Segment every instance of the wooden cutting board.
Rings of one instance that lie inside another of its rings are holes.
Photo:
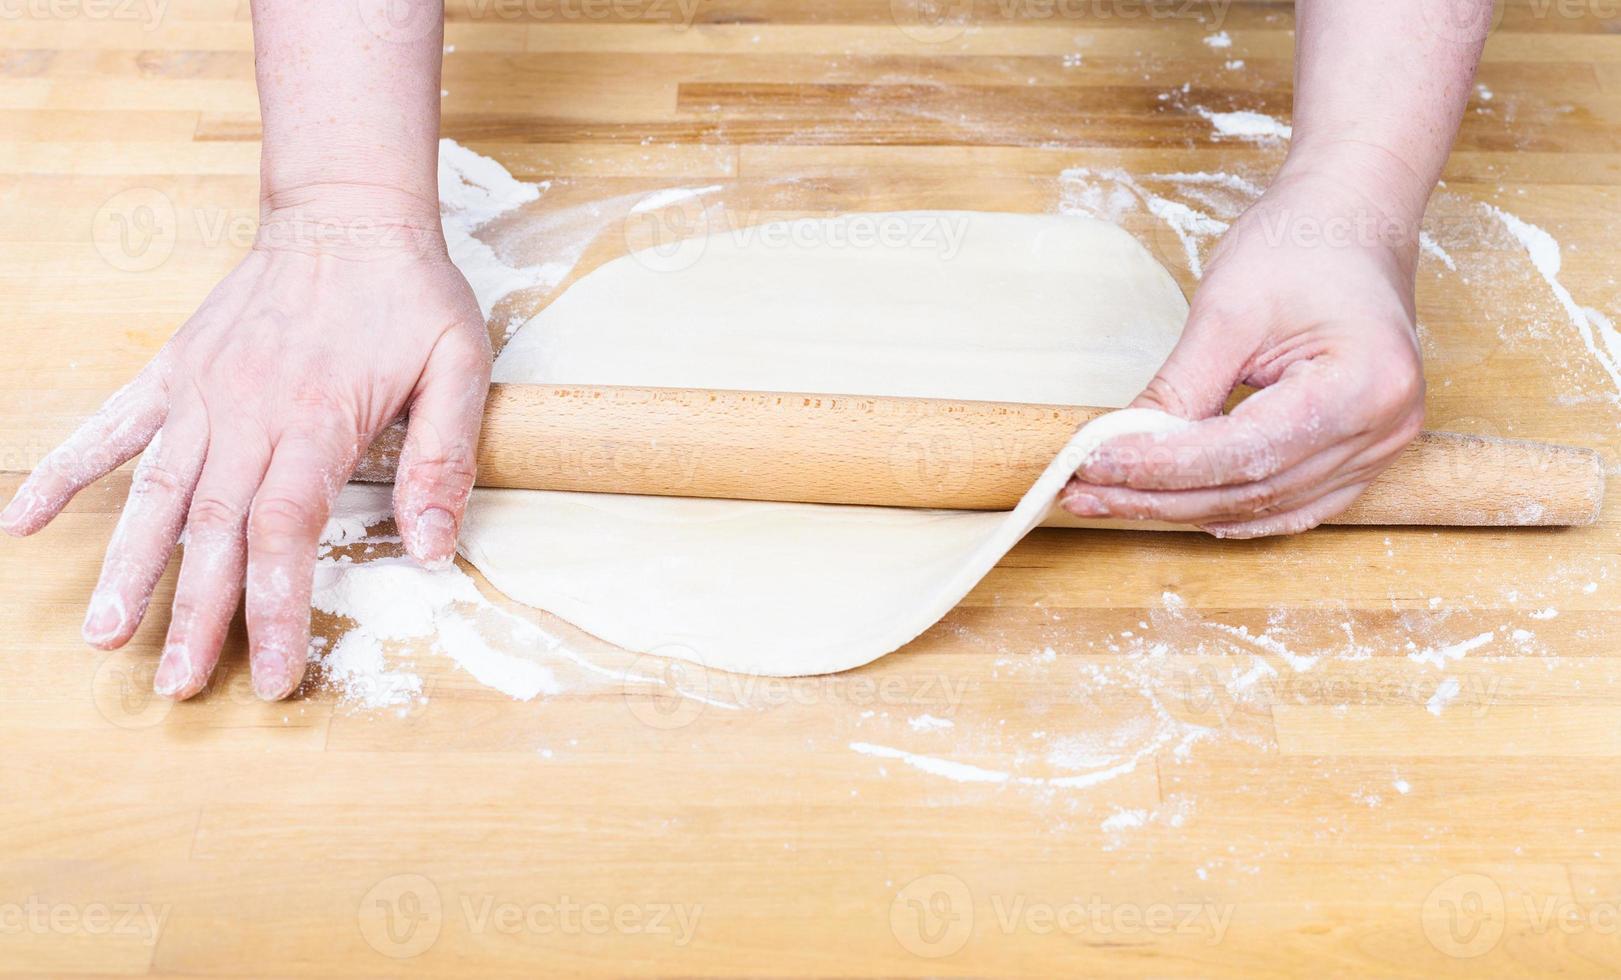
[[[1570,531],[1333,528],[1288,541],[1218,542],[1191,535],[1037,532],[948,618],[904,651],[852,675],[796,687],[661,674],[541,615],[532,616],[587,661],[643,671],[654,683],[591,683],[559,668],[563,692],[514,703],[421,646],[414,659],[429,699],[402,712],[353,712],[324,691],[272,706],[248,695],[241,631],[232,637],[221,682],[201,701],[171,708],[147,697],[173,577],[129,650],[108,657],[77,641],[83,604],[128,481],[122,473],[88,492],[42,537],[0,544],[0,819],[0,963],[16,973],[289,974],[523,973],[1251,976],[1303,972],[1428,976],[1452,973],[1616,972],[1621,954],[1603,916],[1621,897],[1621,683],[1613,666],[1621,529],[1613,502],[1594,526]],[[886,2],[702,2],[690,27],[601,16],[505,16],[501,4],[451,4],[444,134],[551,188],[543,210],[670,187],[719,185],[756,215],[896,207],[1050,210],[1065,168],[1266,173],[1281,149],[1215,139],[1192,105],[1287,114],[1292,20],[1288,3],[1233,3],[1220,24],[1139,15],[1002,19],[945,39],[897,31]],[[246,2],[173,0],[155,28],[121,17],[29,16],[0,28],[0,323],[0,429],[9,491],[20,472],[141,365],[243,253],[256,211],[257,129]],[[1600,10],[1510,0],[1488,54],[1437,212],[1460,248],[1456,275],[1427,258],[1419,284],[1433,428],[1592,447],[1612,466],[1621,447],[1614,390],[1529,264],[1457,200],[1491,201],[1549,230],[1565,246],[1561,280],[1579,301],[1614,314],[1621,171],[1621,39]],[[171,202],[182,230],[149,267],[109,265],[106,215],[153,198]],[[1192,742],[1146,738],[1166,717],[1213,732]],[[576,275],[624,248],[604,239],[584,251]],[[126,909],[163,914],[157,941]],[[1112,773],[1087,787],[1051,782],[1094,770]],[[1156,244],[1190,289],[1175,241]],[[1221,693],[1253,673],[1247,701]],[[547,301],[526,296],[496,322]],[[698,921],[682,943],[677,909]]]

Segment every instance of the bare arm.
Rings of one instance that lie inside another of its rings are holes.
[[[1417,229],[1431,191],[1439,179],[1464,112],[1493,11],[1492,0],[1300,0],[1297,4],[1297,58],[1292,146],[1285,172],[1304,167],[1323,167],[1345,172],[1393,214],[1412,222],[1415,247]]]
[[[373,213],[386,218],[403,218],[438,226],[436,167],[440,109],[440,69],[443,46],[443,0],[257,0],[252,4],[256,72],[262,117],[261,197],[265,215],[314,204],[331,213]]]
[[[1294,136],[1290,153],[1270,188],[1230,229],[1214,252],[1181,341],[1134,406],[1159,408],[1197,423],[1165,439],[1126,437],[1106,445],[1065,490],[1064,505],[1078,515],[1152,518],[1195,524],[1221,536],[1249,537],[1303,531],[1343,511],[1420,430],[1423,414],[1423,380],[1415,330],[1414,283],[1422,214],[1452,145],[1492,15],[1492,0],[1299,0]],[[1239,383],[1262,389],[1225,416],[1222,408]]]

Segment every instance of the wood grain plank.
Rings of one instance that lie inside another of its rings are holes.
[[[692,673],[677,690],[619,679],[636,658],[482,587],[491,601],[554,633],[599,670],[531,703],[506,699],[424,644],[391,654],[422,676],[427,702],[369,712],[314,683],[291,703],[263,706],[250,692],[240,616],[210,691],[179,707],[149,693],[175,583],[171,566],[128,650],[107,654],[82,645],[78,622],[129,485],[129,466],[86,491],[39,537],[0,543],[1,975],[394,976],[447,973],[660,975],[1509,976],[1621,972],[1621,840],[1615,616],[1621,595],[1621,505],[1612,497],[1597,526],[1566,532],[1327,529],[1287,541],[1218,542],[1189,534],[1039,532],[1020,545],[958,608],[907,648],[860,671],[806,683]],[[947,5],[944,31],[918,20],[906,0],[450,0],[443,131],[527,179],[554,182],[527,218],[675,186],[716,186],[730,221],[916,206],[1050,212],[1066,202],[1065,169],[1233,173],[1263,185],[1286,148],[1217,139],[1199,109],[1290,113],[1294,8],[1282,0],[1201,3],[981,0]],[[257,218],[257,118],[247,0],[169,0],[155,18],[60,4],[0,22],[0,184],[0,495],[149,358],[250,245]],[[1590,446],[1621,460],[1621,395],[1487,203],[1544,227],[1563,247],[1559,280],[1579,302],[1615,319],[1621,172],[1621,22],[1600,3],[1506,0],[1429,224],[1459,270],[1430,255],[1420,265],[1419,308],[1430,426]],[[152,242],[132,242],[107,220],[144,202],[175,216]],[[1126,220],[1192,289],[1179,244],[1136,214]],[[576,274],[624,251],[610,228],[581,257]],[[646,927],[654,908],[687,913],[692,933]],[[981,781],[949,779],[929,759],[979,767]],[[322,613],[314,626],[330,642],[346,624]]]

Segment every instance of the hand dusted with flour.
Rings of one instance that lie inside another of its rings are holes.
[[[360,451],[381,428],[409,409],[412,418],[395,495],[395,515],[411,556],[428,563],[448,562],[472,478],[471,460],[488,379],[489,344],[475,296],[447,254],[435,200],[441,7],[430,2],[284,0],[254,6],[256,64],[265,120],[260,231],[253,249],[137,378],[38,467],[0,518],[11,534],[31,534],[47,524],[78,491],[145,448],[84,623],[84,638],[102,649],[121,646],[137,628],[184,526],[186,542],[170,627],[154,685],[163,696],[189,697],[205,687],[244,589],[254,689],[262,698],[282,698],[300,685],[308,649],[311,584],[318,534]]]
[[[1294,125],[1287,128],[1255,113],[1201,113],[1224,134],[1293,138],[1288,160],[1263,196],[1225,235],[1193,300],[1187,331],[1164,367],[1132,405],[1167,411],[1198,422],[1171,440],[1124,439],[1100,452],[1064,492],[1065,507],[1079,516],[1151,518],[1198,525],[1222,537],[1251,537],[1302,532],[1344,511],[1421,430],[1424,384],[1416,336],[1414,281],[1423,215],[1456,133],[1492,16],[1492,0],[1299,0]],[[1240,383],[1266,389],[1226,415],[1221,410]]]

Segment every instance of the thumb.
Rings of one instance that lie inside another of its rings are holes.
[[[490,358],[487,338],[480,324],[476,329],[453,329],[442,336],[430,355],[408,408],[407,430],[396,473],[393,499],[396,522],[408,554],[429,568],[447,564],[454,556],[457,536],[474,481],[475,455],[490,378]]]
[[[1128,407],[1156,409],[1187,420],[1201,420],[1219,414],[1237,383],[1247,372],[1245,367],[1251,352],[1228,318],[1202,315],[1197,296],[1182,336],[1160,369]]]

